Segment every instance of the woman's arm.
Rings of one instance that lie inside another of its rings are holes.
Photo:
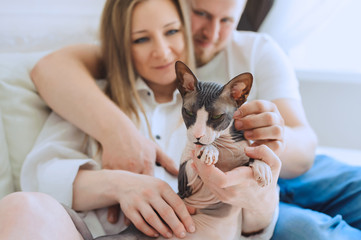
[[[79,211],[83,211],[95,209],[117,204],[119,204],[123,212],[132,223],[141,231],[147,235],[153,237],[159,233],[165,237],[172,236],[173,232],[177,237],[184,238],[186,229],[190,232],[193,232],[194,226],[193,220],[189,214],[185,205],[178,195],[174,192],[168,184],[161,180],[151,176],[137,174],[121,170],[101,170],[97,171],[91,170],[80,170],[78,173],[73,185],[73,208]]]
[[[50,107],[61,116],[75,125],[88,134],[99,141],[103,148],[103,154],[102,159],[104,168],[128,170],[139,173],[152,174],[153,170],[154,162],[157,161],[171,173],[176,174],[178,170],[174,165],[172,160],[163,153],[156,144],[142,136],[130,119],[105,95],[95,83],[94,78],[105,78],[104,66],[101,54],[100,47],[95,45],[78,45],[65,48],[55,52],[45,57],[38,62],[31,73],[32,79],[40,94]]]

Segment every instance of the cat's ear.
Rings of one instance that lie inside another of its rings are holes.
[[[180,61],[175,62],[175,67],[177,79],[177,87],[182,96],[189,92],[193,92],[196,88],[198,83],[197,79],[193,73],[187,66],[187,65]]]
[[[252,86],[253,81],[253,77],[251,73],[243,73],[230,80],[224,87],[222,93],[222,95],[230,97],[237,102],[237,107],[241,106],[245,101],[246,101]]]

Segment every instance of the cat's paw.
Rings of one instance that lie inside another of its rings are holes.
[[[259,186],[264,187],[270,184],[272,180],[272,174],[270,166],[264,162],[259,160],[254,160],[254,162],[250,164],[250,167],[253,169],[254,177],[257,182]]]
[[[219,152],[217,148],[215,146],[211,145],[204,145],[206,146],[202,146],[198,151],[196,156],[204,163],[208,165],[216,164],[218,160]]]

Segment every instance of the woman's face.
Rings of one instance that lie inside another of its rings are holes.
[[[131,36],[131,49],[133,62],[139,75],[147,81],[157,85],[168,85],[174,82],[176,77],[175,70],[175,61],[180,60],[185,61],[185,43],[182,23],[176,8],[171,0],[150,0],[139,3],[135,7],[132,15]]]

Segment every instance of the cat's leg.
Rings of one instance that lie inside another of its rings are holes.
[[[202,162],[208,165],[216,164],[218,161],[219,152],[217,148],[215,146],[211,145],[204,145],[206,146],[202,146],[198,151],[196,155]]]
[[[255,178],[259,185],[262,187],[266,186],[271,183],[272,178],[272,174],[270,166],[264,162],[260,160],[254,160],[253,162],[248,165],[253,169],[254,175]]]

